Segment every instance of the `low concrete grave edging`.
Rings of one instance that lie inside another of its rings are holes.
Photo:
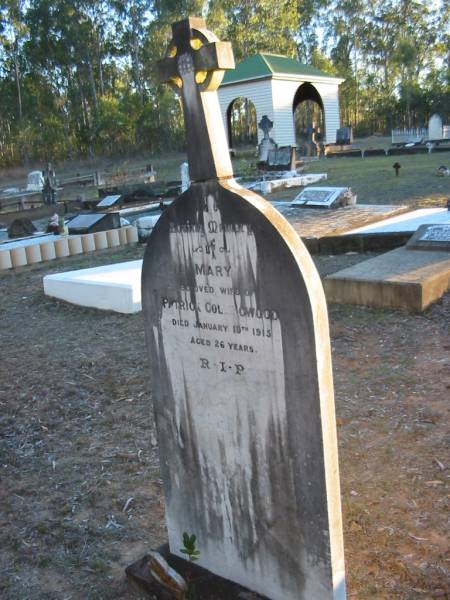
[[[138,235],[136,227],[130,226],[119,229],[111,230],[94,234],[83,234],[53,239],[45,237],[41,243],[31,243],[9,249],[0,249],[0,271],[8,270],[12,268],[21,267],[42,262],[46,262],[58,258],[62,258],[114,247],[121,245],[134,244],[138,242]]]

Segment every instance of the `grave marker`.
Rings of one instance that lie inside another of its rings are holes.
[[[445,250],[450,251],[450,224],[426,224],[420,226],[414,235],[411,237],[406,246],[407,250],[416,250],[414,249],[436,251]]]
[[[350,188],[342,187],[320,187],[319,186],[306,188],[299,193],[295,199],[291,202],[291,206],[298,206],[324,208],[335,208],[339,206],[344,206],[356,203],[356,196],[352,193]]]
[[[433,114],[430,118],[428,128],[428,140],[441,140],[443,137],[443,133],[442,120],[439,114]]]
[[[177,87],[182,96],[192,185],[163,212],[149,239],[144,260],[142,280],[143,312],[153,378],[154,405],[159,439],[161,468],[166,500],[166,516],[171,553],[184,557],[180,552],[183,532],[196,533],[200,566],[276,600],[345,599],[345,587],[336,434],[327,311],[321,282],[309,255],[292,227],[266,200],[239,186],[234,180],[216,92],[225,68],[233,67],[231,45],[221,42],[208,30],[203,19],[191,18],[172,25],[173,38],[168,57],[159,63],[162,79]]]
[[[106,196],[96,204],[96,209],[101,208],[108,208],[117,204],[122,200],[122,195],[118,194],[119,195],[110,195]]]
[[[68,226],[69,234],[81,234],[98,232],[120,227],[120,216],[118,212],[100,213],[81,213],[69,220],[67,224]]]
[[[296,167],[296,152],[295,147],[287,146],[276,148],[268,151],[268,154],[266,170],[280,171],[295,171]]]

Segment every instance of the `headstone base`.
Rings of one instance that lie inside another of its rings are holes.
[[[269,600],[264,596],[259,595],[235,583],[216,575],[192,562],[187,561],[170,553],[169,546],[166,544],[157,550],[166,560],[172,568],[176,570],[195,590],[195,596],[196,600],[234,600]],[[148,593],[150,597],[155,596],[160,600],[176,600],[175,593],[162,586],[152,575],[148,563],[148,554],[128,566],[125,570],[126,575]]]

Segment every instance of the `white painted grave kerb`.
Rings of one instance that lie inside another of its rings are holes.
[[[129,314],[139,312],[141,308],[141,280],[142,260],[133,261],[93,268],[48,275],[43,280],[45,294],[77,305]]]
[[[360,233],[377,233],[400,232],[415,232],[421,225],[428,224],[450,224],[450,211],[443,208],[424,208],[401,214],[384,220],[380,222],[373,223],[353,230],[345,233],[344,235]]]

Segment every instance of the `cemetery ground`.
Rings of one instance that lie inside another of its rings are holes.
[[[0,286],[1,357],[0,396],[1,409],[0,588],[4,600],[71,599],[144,599],[144,595],[124,579],[124,567],[165,541],[164,504],[158,469],[158,450],[151,408],[150,369],[144,343],[142,313],[130,316],[77,307],[43,296],[42,276],[49,273],[140,258],[144,250],[139,245],[19,269],[2,275]],[[450,294],[421,315],[343,306],[330,306],[330,318],[340,460],[347,576],[350,598],[414,599],[449,598],[448,503],[450,361]],[[369,257],[353,254],[340,256],[315,256],[314,260],[323,276]]]
[[[450,152],[439,153],[395,156],[328,158],[313,161],[305,167],[307,173],[328,172],[328,179],[325,185],[350,187],[357,194],[359,203],[378,204],[400,204],[405,203],[411,206],[445,206],[445,202],[450,193],[449,189],[450,185],[448,178],[436,176],[436,171],[441,164],[450,167]],[[156,181],[172,181],[180,179],[180,164],[186,160],[186,155],[180,152],[157,157],[118,159],[98,159],[94,161],[73,161],[54,166],[59,179],[92,173],[96,170],[120,173],[125,173],[128,169],[141,168],[152,162],[157,174]],[[27,173],[34,168],[41,169],[44,165],[36,165],[26,168],[13,168],[0,172],[0,187],[21,187],[25,185]],[[256,158],[254,148],[239,153],[237,158],[233,160],[234,171],[243,175],[255,172]],[[97,188],[72,185],[58,194],[61,200],[72,200],[81,194],[88,199],[96,198]],[[374,137],[356,141],[355,145],[362,147],[387,148],[390,144],[389,138]],[[397,161],[401,164],[400,175],[396,178],[392,165]],[[292,197],[292,189],[284,192],[276,192],[276,197]]]

